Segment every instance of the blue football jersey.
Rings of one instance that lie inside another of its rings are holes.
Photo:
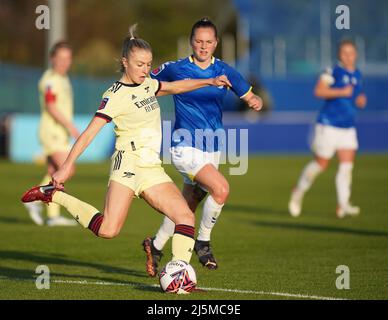
[[[355,100],[358,95],[362,93],[362,77],[361,73],[357,68],[353,73],[345,69],[340,65],[338,63],[332,70],[328,69],[323,75],[327,80],[331,88],[343,88],[349,85],[353,85],[353,93],[351,97],[343,97],[330,99],[326,99],[318,115],[317,122],[326,125],[342,128],[350,128],[355,126],[355,118],[357,110],[358,109],[355,104]]]
[[[172,146],[181,145],[188,145],[209,152],[218,151],[224,142],[217,139],[207,142],[205,133],[205,138],[200,141],[195,141],[195,130],[201,129],[210,132],[209,129],[213,132],[223,130],[222,119],[222,113],[223,101],[227,91],[226,87],[207,86],[187,93],[179,94],[173,96],[175,107],[175,120],[174,131],[184,129],[190,132],[191,136],[191,144],[182,136],[172,136]],[[243,78],[241,74],[224,62],[213,57],[210,66],[204,70],[195,64],[191,56],[187,58],[173,62],[167,62],[151,72],[151,77],[163,81],[173,81],[189,79],[202,79],[213,78],[222,75],[227,76],[232,85],[232,89],[237,96],[242,97],[251,90],[250,84]]]

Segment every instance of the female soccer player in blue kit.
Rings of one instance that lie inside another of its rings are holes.
[[[226,179],[218,170],[221,152],[220,151],[222,142],[215,139],[213,146],[205,141],[195,141],[195,131],[199,129],[215,131],[223,128],[222,121],[222,114],[223,100],[227,91],[226,88],[209,87],[182,94],[174,95],[175,111],[175,121],[174,132],[184,129],[191,134],[192,143],[188,143],[173,134],[171,151],[172,161],[177,170],[183,175],[184,180],[183,195],[193,213],[208,192],[209,194],[204,204],[199,230],[194,249],[201,263],[209,269],[214,269],[218,267],[210,246],[210,237],[211,231],[229,195],[229,185]],[[151,76],[161,81],[173,81],[183,79],[210,78],[224,73],[232,84],[232,91],[255,110],[260,110],[262,106],[262,99],[253,93],[251,85],[234,69],[222,61],[213,57],[218,41],[216,26],[207,18],[203,18],[193,25],[190,37],[193,54],[187,58],[173,62],[167,62],[152,72]],[[156,276],[158,264],[161,258],[163,247],[174,232],[174,224],[170,219],[166,218],[154,238],[149,237],[144,240],[143,246],[147,256],[147,273],[151,276]]]
[[[354,44],[348,40],[340,42],[338,53],[339,62],[334,68],[323,73],[317,82],[314,93],[319,98],[326,100],[318,115],[312,147],[315,157],[304,169],[295,188],[292,193],[289,205],[289,211],[292,216],[297,217],[301,214],[303,197],[305,193],[311,186],[318,174],[326,169],[332,156],[336,153],[339,159],[339,165],[336,177],[337,205],[336,213],[338,218],[342,218],[347,215],[357,215],[360,211],[359,207],[353,206],[350,202],[352,175],[353,164],[358,144],[355,126],[355,116],[358,108],[364,108],[368,100],[362,89],[362,79],[361,72],[356,68],[357,50]]]

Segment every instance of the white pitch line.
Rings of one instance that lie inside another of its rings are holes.
[[[340,298],[320,296],[315,295],[297,294],[281,292],[270,292],[264,291],[244,290],[237,289],[215,288],[209,288],[201,287],[199,288],[208,291],[227,292],[243,294],[251,294],[264,295],[281,296],[286,297],[303,299],[322,300],[345,300],[347,299]],[[90,282],[86,280],[70,280],[54,279],[50,281],[53,283],[71,284],[88,285],[113,286],[117,286],[140,287],[159,288],[159,285],[137,284],[133,284],[120,282],[116,282],[94,281]],[[32,280],[4,277],[0,276],[0,279],[5,280],[28,281]]]
[[[228,289],[222,288],[209,288],[201,287],[199,288],[208,291],[229,292],[234,293],[247,294],[268,295],[289,297],[296,298],[304,299],[325,300],[346,300],[341,298],[330,297],[311,295],[298,294],[278,292],[255,291],[251,290]],[[147,284],[142,285],[123,283],[117,282],[119,283],[111,282],[89,282],[85,280],[78,281],[74,280],[51,280],[55,283],[76,284],[94,285],[115,286],[129,286],[133,287],[136,286],[158,288],[158,285],[145,285]]]
[[[347,300],[342,298],[329,297],[312,295],[296,294],[291,293],[275,292],[258,291],[246,290],[233,289],[215,288],[200,288],[209,291],[230,292],[234,293],[251,294],[268,295],[281,296],[299,298],[304,299],[325,300]]]

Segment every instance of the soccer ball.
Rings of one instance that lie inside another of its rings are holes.
[[[179,260],[174,260],[167,263],[166,265],[161,271],[159,275],[159,280],[162,291],[170,293],[187,294],[194,290],[196,286],[197,282],[195,271],[191,265],[183,261]]]

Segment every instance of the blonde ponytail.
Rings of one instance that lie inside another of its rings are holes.
[[[137,22],[129,27],[128,33],[126,37],[123,42],[122,51],[122,58],[124,58],[128,59],[129,55],[135,48],[140,49],[146,50],[152,52],[152,49],[148,42],[142,39],[136,37],[135,35],[137,28]],[[120,66],[121,72],[125,72],[125,68],[122,62],[120,60]]]
[[[134,24],[129,27],[128,36],[131,39],[129,40],[133,40],[136,39],[135,35],[136,29],[137,31],[137,26],[138,24],[136,23]]]

